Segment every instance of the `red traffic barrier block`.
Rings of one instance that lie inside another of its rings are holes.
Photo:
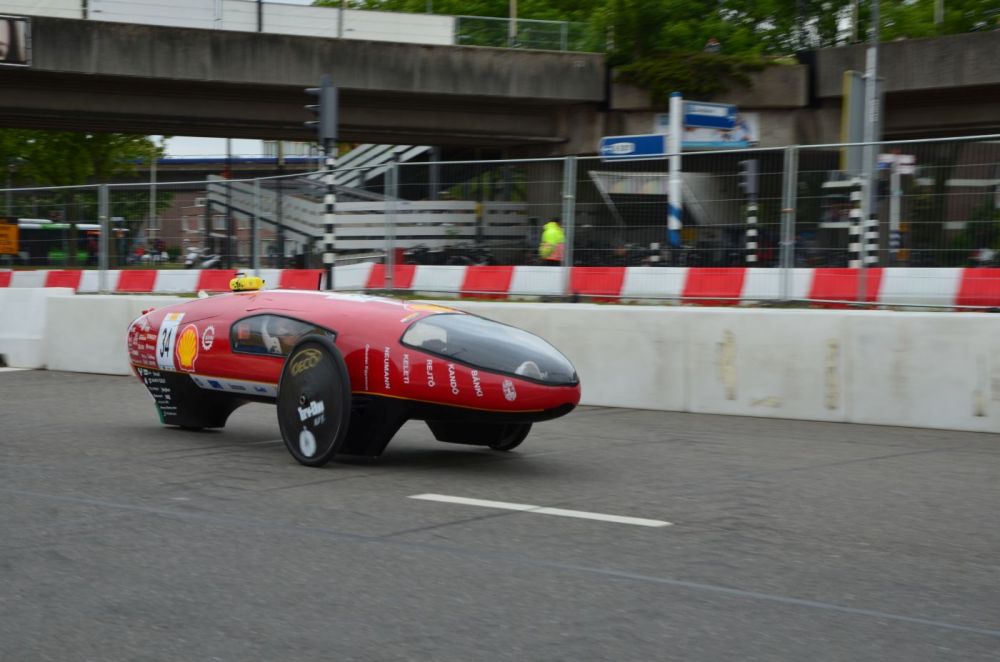
[[[963,270],[959,288],[955,302],[957,306],[972,306],[995,307],[1000,308],[1000,268],[968,268]]]
[[[416,265],[408,264],[395,264],[393,274],[393,287],[396,289],[410,289],[415,273]],[[368,289],[385,289],[385,264],[376,264],[372,266],[365,288]]]
[[[147,293],[152,292],[155,285],[158,272],[157,270],[121,270],[119,277],[116,292],[129,293]]]
[[[847,308],[853,302],[859,302],[860,270],[856,268],[818,268],[814,270],[812,283],[808,297],[811,302],[820,307],[837,308]],[[867,268],[865,272],[865,291],[861,301],[868,303],[874,303],[878,301],[882,277],[882,268]]]
[[[10,285],[12,273],[11,271],[0,271],[0,287],[9,287]]]
[[[79,270],[52,270],[47,272],[46,276],[45,287],[66,287],[74,289],[74,291],[78,289],[81,281],[83,272]]]
[[[200,271],[196,291],[204,290],[208,292],[228,292],[230,288],[229,282],[235,277],[237,270],[233,269],[206,269]]]
[[[463,298],[473,297],[487,299],[506,299],[513,276],[513,266],[472,265],[466,268],[460,291]]]
[[[692,267],[688,269],[682,293],[682,300],[686,303],[717,306],[722,305],[737,305],[740,301],[746,273],[746,269],[742,267]]]
[[[321,285],[323,274],[323,269],[285,269],[280,273],[279,285],[279,289],[319,290]]]
[[[618,299],[621,293],[626,271],[626,267],[572,267],[570,275],[570,294],[581,296],[594,297],[599,300],[614,301]]]

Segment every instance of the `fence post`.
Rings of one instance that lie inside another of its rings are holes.
[[[110,290],[108,282],[109,254],[110,228],[109,199],[108,184],[101,184],[98,188],[98,215],[101,228],[99,239],[99,282],[98,289],[101,294],[108,294]]]
[[[890,188],[891,192],[889,218],[889,239],[890,259],[885,266],[896,266],[899,261],[899,249],[901,248],[900,217],[901,198],[902,194],[899,165],[895,159],[890,163]]]
[[[386,199],[385,232],[384,287],[390,292],[394,290],[395,257],[394,252],[395,228],[397,221],[397,202],[399,195],[399,172],[398,153],[394,153],[391,165],[387,172]]]
[[[564,236],[564,248],[563,261],[561,266],[563,282],[563,295],[570,295],[571,273],[573,262],[573,248],[575,224],[575,200],[577,173],[577,156],[570,155],[565,157],[564,161],[562,206],[561,217],[565,229]]]
[[[260,264],[259,245],[259,231],[260,225],[259,221],[261,214],[260,179],[254,179],[253,190],[253,213],[251,217],[251,267],[254,271],[255,275],[259,275]]]
[[[780,297],[782,301],[790,301],[792,292],[791,281],[795,260],[795,229],[798,177],[798,148],[794,146],[787,146],[784,152],[784,163],[780,249],[779,262],[781,269],[781,276]]]

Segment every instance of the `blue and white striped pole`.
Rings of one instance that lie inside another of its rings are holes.
[[[673,247],[680,247],[682,222],[681,215],[683,207],[682,202],[681,181],[681,142],[683,133],[683,99],[681,93],[675,92],[671,94],[669,110],[670,114],[670,123],[668,145],[668,151],[670,155],[669,166],[668,213],[668,225],[667,236],[668,244]]]

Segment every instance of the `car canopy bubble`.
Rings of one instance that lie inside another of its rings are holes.
[[[578,383],[576,372],[570,361],[548,342],[526,331],[477,316],[466,314],[436,314],[417,320],[404,332],[401,341],[404,345],[489,371],[513,375],[551,385],[574,385]]]

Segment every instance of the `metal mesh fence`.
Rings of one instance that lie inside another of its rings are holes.
[[[693,267],[776,266],[778,261],[782,181],[782,152],[777,150],[744,150],[737,152],[685,153],[680,178],[683,206],[680,242],[670,242],[667,231],[667,205],[670,173],[668,159],[606,163],[598,159],[581,159],[578,185],[577,218],[578,226],[574,246],[575,264],[609,266],[682,266]],[[741,179],[741,168],[756,168],[757,191],[747,191]]]
[[[399,165],[398,204],[396,210],[396,245],[402,252],[398,257],[399,261],[413,264],[488,265],[524,265],[536,263],[539,237],[544,222],[561,214],[564,159],[553,160],[406,164]]]
[[[6,189],[5,193],[5,214],[8,219],[19,220],[19,239],[16,251],[1,257],[8,265],[31,267],[79,268],[97,264],[98,253],[97,186]]]
[[[868,188],[860,173],[845,168],[861,145],[834,145],[685,153],[681,175],[682,228],[675,237],[668,232],[669,160],[610,160],[575,157],[513,161],[389,162],[336,170],[336,264],[365,262],[437,266],[527,266],[518,284],[532,291],[534,281],[570,294],[570,276],[530,268],[546,264],[577,267],[701,268],[719,271],[749,266],[781,286],[769,298],[787,300],[867,301],[883,267],[903,294],[893,301],[901,305],[949,290],[945,280],[956,268],[1000,268],[1000,136],[878,144],[879,166],[873,177],[871,219],[861,218],[862,200]],[[4,190],[5,216],[20,225],[18,251],[0,257],[3,265],[16,268],[256,268],[322,268],[325,184],[322,171],[242,180],[214,177],[204,181]],[[566,243],[555,260],[543,260],[544,226],[559,217]],[[819,270],[838,285],[823,297],[796,283],[802,269]],[[989,269],[981,272],[983,282],[1000,281]],[[108,224],[107,243],[102,247],[102,223]],[[648,296],[678,299],[676,291]],[[107,210],[101,209],[101,190],[107,191]]]
[[[543,50],[574,51],[596,51],[600,50],[588,37],[585,24],[570,22],[523,19],[496,18],[473,16],[455,16],[455,45],[521,48]]]

